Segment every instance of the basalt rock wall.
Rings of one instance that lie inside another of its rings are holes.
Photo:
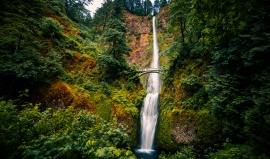
[[[146,56],[147,48],[151,45],[152,45],[149,41],[149,36],[152,36],[152,28],[151,15],[147,16],[139,16],[132,14],[128,12],[125,12],[125,18],[126,26],[128,30],[128,35],[127,33],[128,39],[128,43],[132,50],[129,57],[127,57],[128,61],[132,63],[137,63],[141,68],[146,62],[142,59],[146,59],[145,56]]]

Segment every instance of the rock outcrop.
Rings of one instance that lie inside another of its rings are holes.
[[[169,6],[167,6],[162,8],[161,8],[159,13],[158,16],[159,23],[158,32],[161,32],[165,30],[163,29],[166,29],[168,25],[169,17]]]
[[[148,46],[151,45],[148,40],[149,35],[152,35],[152,27],[151,16],[139,16],[132,14],[128,12],[125,12],[125,16],[126,26],[128,30],[128,38],[129,46],[131,47],[132,51],[129,57],[127,57],[128,61],[132,63],[136,63],[140,66],[142,66],[144,62],[142,60],[143,57],[145,57],[145,53]]]

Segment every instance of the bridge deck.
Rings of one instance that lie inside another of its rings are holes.
[[[139,74],[139,76],[146,74],[153,73],[160,73],[161,71],[161,69],[157,68],[144,68],[142,69],[141,69],[137,71]]]
[[[145,69],[141,69],[136,72],[140,72],[138,73],[146,72],[158,72],[162,71],[158,68],[143,68]]]

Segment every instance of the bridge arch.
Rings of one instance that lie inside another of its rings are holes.
[[[145,68],[141,69],[137,71],[139,74],[139,76],[146,74],[153,73],[159,73],[162,71],[158,68]]]

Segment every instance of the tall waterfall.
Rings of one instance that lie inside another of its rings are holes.
[[[144,99],[143,103],[143,107],[141,111],[141,146],[139,150],[139,151],[148,153],[152,151],[154,141],[157,122],[158,116],[158,101],[160,89],[160,75],[157,73],[150,73],[148,78],[147,93],[146,97]],[[153,17],[153,42],[154,40],[153,46],[154,44],[153,53],[153,57],[151,65],[151,68],[158,68],[159,66],[159,57],[158,53],[159,53],[157,38],[156,31],[156,19],[157,18]]]

